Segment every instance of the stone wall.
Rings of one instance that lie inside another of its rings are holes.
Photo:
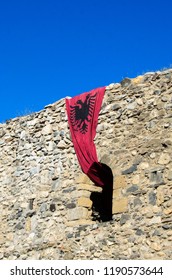
[[[113,205],[112,209],[113,217],[111,221],[102,222],[99,215],[102,198],[102,189],[96,186],[82,173],[78,164],[71,140],[66,116],[64,99],[47,106],[41,111],[31,115],[10,120],[4,124],[0,124],[0,244],[0,259],[172,259],[172,253],[172,159],[172,69],[164,71],[146,74],[133,79],[125,79],[119,83],[107,86],[99,119],[95,141],[99,159],[110,167],[113,173]],[[93,192],[97,198],[97,202],[91,199]]]

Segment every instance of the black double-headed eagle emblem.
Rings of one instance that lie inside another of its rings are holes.
[[[79,100],[81,99],[77,100],[75,107],[70,105],[70,120],[73,127],[75,131],[78,131],[83,134],[86,134],[88,130],[88,123],[90,122],[93,115],[94,107],[95,102],[97,93],[96,93],[92,96],[89,95],[91,94],[86,95],[85,101]]]

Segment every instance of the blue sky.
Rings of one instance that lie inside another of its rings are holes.
[[[111,83],[120,81],[126,77],[135,77],[146,72],[172,67],[172,0],[146,0],[142,1],[130,0],[122,0],[118,1],[112,0],[59,0],[0,0],[0,122],[29,113],[39,111],[47,105],[67,96],[73,96],[101,86],[105,86]]]

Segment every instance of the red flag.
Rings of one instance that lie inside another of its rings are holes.
[[[66,98],[66,106],[70,130],[73,143],[76,154],[81,167],[82,171],[86,174],[96,183],[102,185],[98,174],[96,174],[96,170],[95,166],[99,166],[99,170],[102,165],[98,161],[95,144],[94,143],[94,139],[96,134],[96,130],[98,119],[98,117],[105,91],[105,86],[82,94],[77,96],[70,99]]]

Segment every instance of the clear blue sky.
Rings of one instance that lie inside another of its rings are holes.
[[[101,86],[105,86],[111,83],[120,81],[126,77],[134,77],[149,71],[154,71],[172,67],[172,0],[146,0],[142,1],[130,0],[48,0],[0,0],[0,123],[14,117],[41,110],[44,106],[54,102],[66,96],[73,96]]]

